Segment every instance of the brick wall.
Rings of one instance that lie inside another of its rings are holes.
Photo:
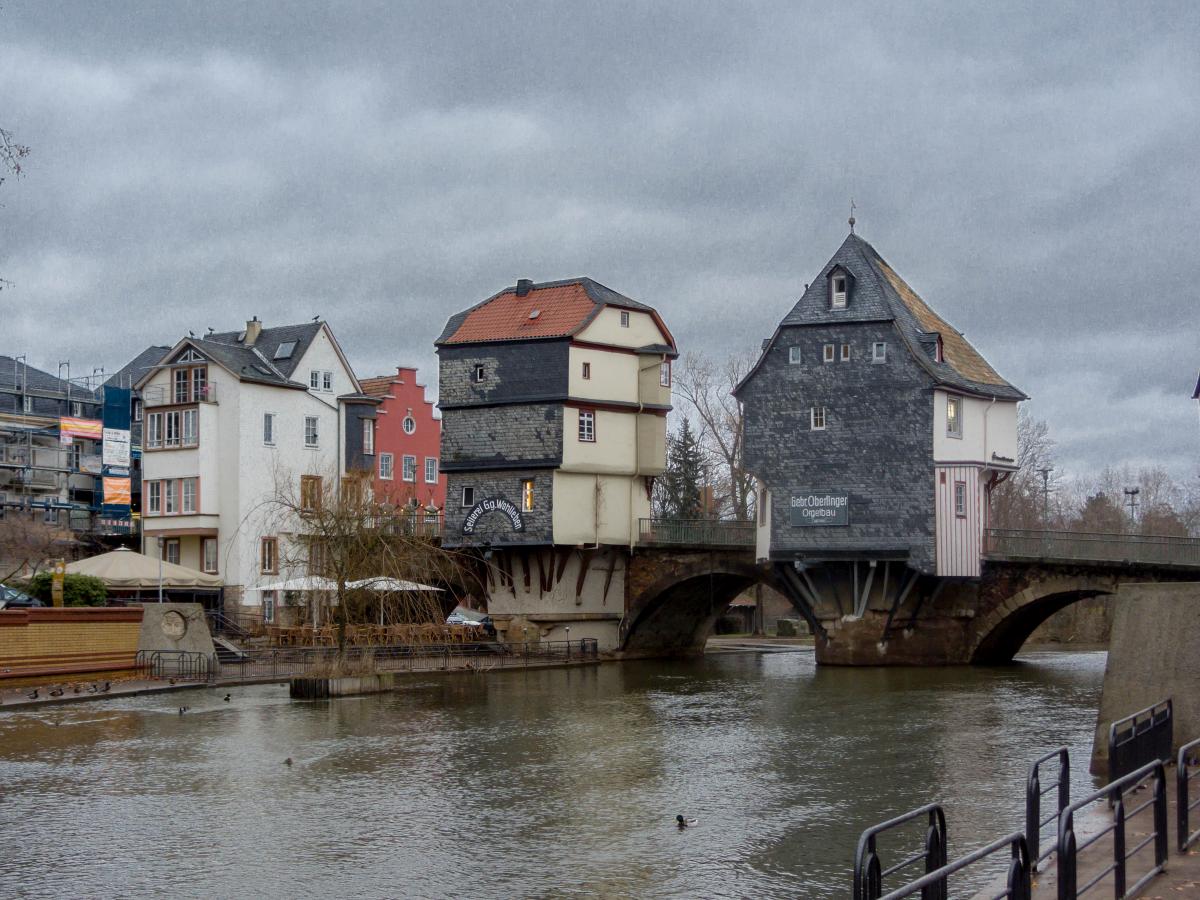
[[[552,542],[552,509],[553,473],[550,469],[521,471],[453,473],[449,478],[450,488],[445,515],[444,546],[454,546],[465,544],[547,544]],[[526,479],[534,479],[534,510],[521,512],[524,531],[513,531],[509,518],[501,512],[489,512],[479,519],[472,535],[462,535],[463,521],[472,507],[463,508],[461,501],[462,487],[473,487],[475,504],[489,497],[502,497],[521,509],[522,483]]]
[[[54,608],[0,611],[0,679],[44,675],[65,675],[133,668],[137,651],[143,611],[141,607],[122,608]]]

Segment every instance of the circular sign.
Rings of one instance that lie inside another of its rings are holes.
[[[161,628],[164,634],[169,638],[176,640],[183,638],[187,630],[187,620],[182,614],[174,610],[169,610],[163,616],[161,622]]]

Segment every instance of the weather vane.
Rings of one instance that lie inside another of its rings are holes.
[[[856,221],[854,213],[856,206],[852,197],[850,203],[850,215],[848,221],[851,233],[853,234]]]

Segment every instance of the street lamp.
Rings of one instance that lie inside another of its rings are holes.
[[[1048,481],[1050,473],[1053,471],[1053,467],[1044,467],[1037,470],[1042,477],[1043,481],[1043,529],[1048,528],[1048,496],[1049,490]]]
[[[1137,500],[1141,488],[1135,487],[1123,489],[1126,496],[1128,504],[1130,508],[1130,523],[1132,529],[1136,524],[1136,512]]]
[[[157,537],[158,557],[158,603],[163,603],[163,557],[164,539],[161,535]]]

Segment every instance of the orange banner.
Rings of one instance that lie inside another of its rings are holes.
[[[61,417],[60,422],[60,435],[65,435],[100,440],[103,435],[102,421],[67,417]]]
[[[131,502],[131,478],[103,477],[103,502],[107,505],[120,505],[129,506]]]

